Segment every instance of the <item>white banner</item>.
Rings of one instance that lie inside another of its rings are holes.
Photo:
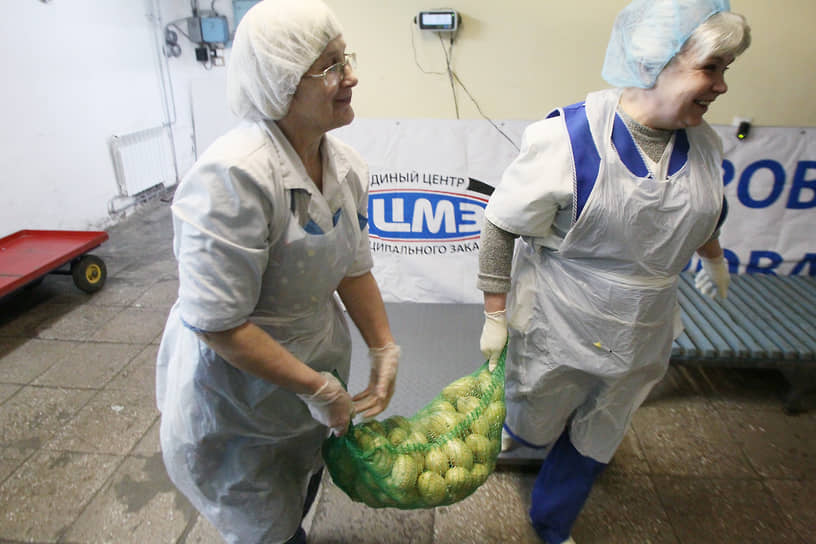
[[[801,275],[816,276],[816,156],[816,128],[792,128],[758,127],[752,129],[745,141],[737,140],[735,128],[726,126],[714,126],[724,143],[723,172],[726,198],[729,205],[728,217],[719,237],[733,273],[771,273],[781,275]]]
[[[481,303],[483,294],[476,289],[479,240],[485,204],[503,172],[516,155],[522,132],[531,121],[505,121],[495,124],[477,120],[358,120],[334,133],[359,151],[370,165],[369,221],[370,241],[375,263],[374,272],[387,302],[442,302]],[[737,140],[734,127],[716,126],[726,148],[723,169],[729,215],[720,237],[732,272],[816,275],[816,129],[754,127],[746,140]]]

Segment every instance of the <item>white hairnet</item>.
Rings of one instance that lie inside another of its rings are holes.
[[[320,0],[263,0],[256,4],[243,16],[235,34],[227,72],[227,101],[233,113],[242,119],[280,119],[287,114],[293,96],[302,76],[322,53],[329,42],[343,33],[341,27],[332,11]]]
[[[634,0],[618,14],[612,30],[601,75],[607,82],[616,87],[630,87],[653,88],[659,74],[666,65],[680,50],[693,31],[715,13],[730,10],[730,0]]]

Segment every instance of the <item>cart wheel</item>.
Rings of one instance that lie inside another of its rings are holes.
[[[91,254],[86,254],[71,264],[71,272],[74,283],[80,289],[88,293],[94,293],[103,287],[106,279],[106,267],[103,260]]]

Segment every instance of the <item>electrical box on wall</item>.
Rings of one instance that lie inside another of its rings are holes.
[[[207,43],[219,43],[217,44],[227,43],[230,39],[230,33],[228,23],[226,17],[220,16],[207,16],[201,17],[200,27],[201,31],[202,42]]]
[[[188,35],[191,41],[196,43],[217,44],[226,44],[230,39],[230,35],[228,23],[226,17],[219,15],[208,15],[204,16],[187,18]]]
[[[446,8],[420,11],[414,20],[420,30],[428,30],[438,32],[454,32],[459,28],[460,16],[455,10]]]

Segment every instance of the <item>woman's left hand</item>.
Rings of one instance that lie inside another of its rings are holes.
[[[726,298],[730,281],[730,276],[727,262],[722,255],[720,257],[712,259],[701,257],[702,267],[695,276],[695,285],[700,292],[712,298],[719,297],[722,301]]]
[[[401,352],[400,347],[392,342],[380,348],[370,348],[369,353],[371,364],[370,379],[368,387],[362,392],[353,397],[355,412],[369,418],[381,413],[387,407],[394,392],[396,376]]]

